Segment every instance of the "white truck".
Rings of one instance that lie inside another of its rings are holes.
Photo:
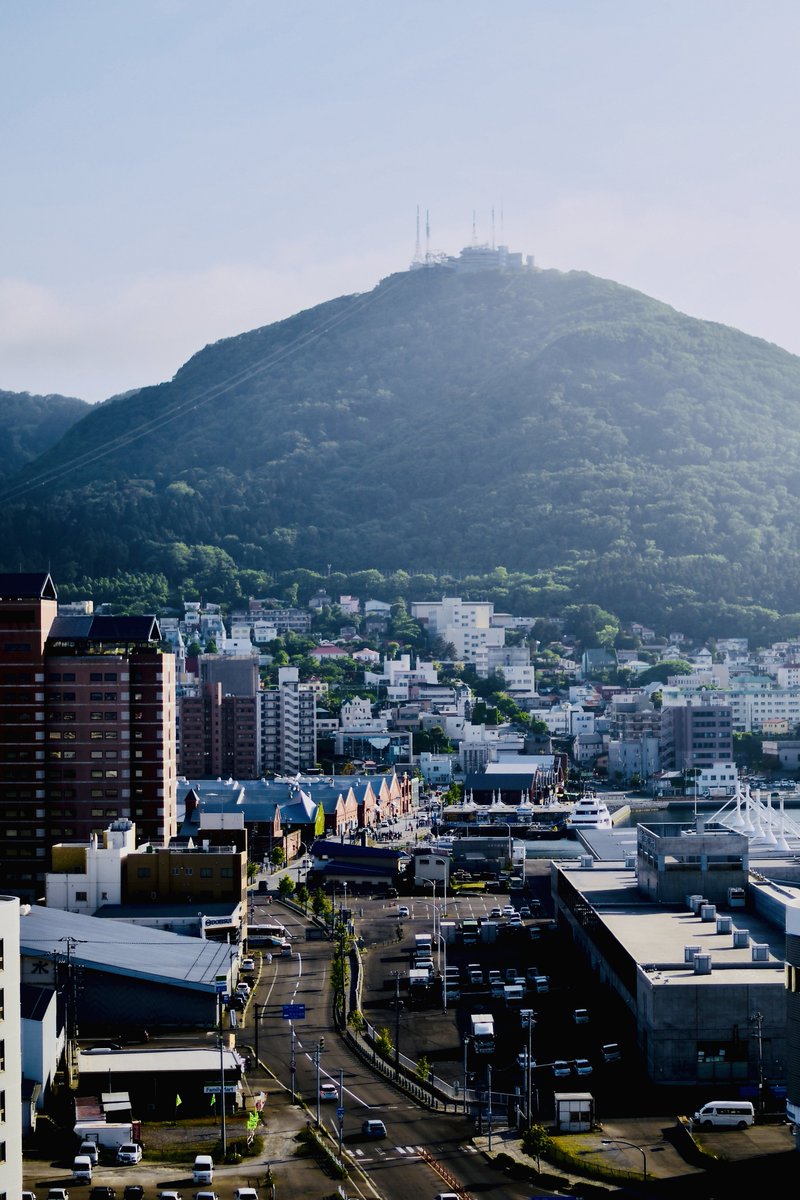
[[[470,1020],[472,1043],[476,1054],[482,1055],[494,1053],[495,1045],[494,1019],[491,1014],[472,1014]]]
[[[79,1121],[74,1126],[75,1135],[81,1143],[94,1142],[99,1149],[104,1148],[116,1152],[121,1145],[140,1141],[140,1122],[114,1123],[99,1121]]]

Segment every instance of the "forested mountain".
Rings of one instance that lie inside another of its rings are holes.
[[[210,346],[193,357],[169,383],[140,390],[93,409],[3,491],[0,525],[3,568],[51,566],[60,581],[127,571],[161,572],[174,585],[224,580],[247,591],[237,572],[378,568],[466,573],[502,565],[526,575],[525,605],[546,611],[566,599],[592,599],[625,616],[686,626],[709,614],[730,613],[732,625],[756,605],[791,613],[800,607],[800,534],[796,517],[800,487],[800,358],[735,330],[687,317],[637,292],[587,274],[546,271],[468,275],[438,268],[394,275],[364,296],[343,297],[276,324]]]
[[[66,430],[89,411],[90,405],[84,401],[59,395],[35,395],[0,390],[0,479],[4,480],[14,475],[26,464],[44,452],[64,434]]]

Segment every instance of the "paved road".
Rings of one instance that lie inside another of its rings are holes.
[[[263,1016],[259,1039],[260,1056],[288,1088],[291,1083],[291,1024],[280,1020],[280,1005],[298,1001],[306,1004],[306,1019],[294,1023],[297,1090],[314,1113],[316,1106],[316,1070],[313,1051],[320,1038],[326,1039],[320,1070],[321,1081],[339,1082],[339,1072],[343,1072],[345,1117],[343,1147],[373,1185],[361,1187],[365,1195],[379,1195],[391,1200],[417,1200],[447,1189],[439,1176],[419,1157],[420,1147],[424,1147],[455,1174],[465,1186],[479,1192],[498,1187],[498,1177],[471,1143],[472,1126],[459,1117],[436,1114],[418,1106],[384,1080],[373,1075],[348,1049],[334,1032],[331,1024],[329,983],[330,943],[304,940],[305,924],[301,918],[283,909],[286,927],[293,933],[298,951],[291,960],[274,960],[259,983],[257,1002],[268,1006]],[[389,1136],[380,1142],[364,1139],[360,1124],[368,1117],[377,1117],[385,1122]],[[320,1105],[323,1122],[335,1137],[339,1131],[334,1104]],[[503,1183],[503,1194],[510,1200],[519,1200],[532,1194],[531,1187]]]

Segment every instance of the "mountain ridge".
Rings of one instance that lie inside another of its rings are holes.
[[[541,271],[464,275],[433,269],[389,276],[368,293],[339,297],[278,322],[210,345],[191,357],[172,379],[96,407],[18,475],[7,492],[0,530],[13,561],[45,553],[73,573],[107,574],[112,562],[126,570],[160,571],[177,583],[194,546],[217,546],[239,569],[321,568],[334,557],[344,570],[438,562],[463,571],[493,568],[566,573],[576,587],[601,586],[612,599],[627,578],[642,605],[653,605],[658,586],[696,592],[693,580],[703,576],[703,594],[792,610],[800,573],[800,547],[793,517],[800,490],[800,359],[766,341],[716,323],[700,321],[615,282],[578,272]],[[76,531],[82,513],[92,516],[91,544]],[[50,479],[45,496],[35,480]]]

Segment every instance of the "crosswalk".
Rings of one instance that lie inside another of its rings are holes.
[[[364,1149],[356,1147],[347,1149],[346,1153],[359,1162],[364,1163],[372,1162],[378,1159],[387,1158],[397,1155],[406,1160],[421,1157],[424,1147],[417,1145],[408,1145],[383,1148],[374,1146],[368,1154]],[[478,1149],[472,1144],[459,1146],[459,1152],[475,1154],[479,1153]]]

